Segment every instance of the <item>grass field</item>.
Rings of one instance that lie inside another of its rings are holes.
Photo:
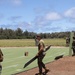
[[[37,51],[38,51],[36,47],[4,47],[6,48],[1,48],[3,52],[4,56],[4,61],[2,63],[3,68],[2,73],[2,75],[9,75],[23,71],[25,71],[32,68],[37,66],[37,62],[35,61],[27,67],[24,69],[23,68],[24,64],[29,60],[36,55]],[[60,55],[64,54],[62,55],[67,56],[69,53],[69,48],[67,47],[51,47],[51,48],[48,52],[47,50],[46,56],[43,61],[46,63],[53,61],[54,61],[54,58],[59,55]],[[28,56],[24,56],[24,52],[25,52],[28,51],[29,52]]]
[[[7,40],[0,40],[0,47],[20,47],[31,46],[35,46],[35,40],[33,39],[10,39],[12,40],[8,39],[9,40],[5,39]],[[66,46],[66,40],[64,39],[44,39],[46,45],[60,46]]]

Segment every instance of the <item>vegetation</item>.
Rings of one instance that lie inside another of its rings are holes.
[[[24,31],[19,28],[18,28],[15,30],[9,29],[5,28],[7,29],[0,28],[0,47],[20,47],[31,46],[35,46],[35,40],[34,40],[37,34],[38,33],[31,32],[26,31],[28,30]],[[60,46],[66,46],[66,39],[65,38],[70,36],[70,32],[57,32],[53,33],[40,33],[40,34],[44,40],[46,44],[47,45]]]
[[[26,31],[28,30],[24,31],[22,29],[18,28],[15,30],[9,29],[5,28],[7,29],[0,28],[0,39],[34,39],[37,34],[38,33],[30,32]],[[70,36],[70,32],[57,32],[53,33],[40,33],[41,36],[46,39],[51,38],[65,38]]]

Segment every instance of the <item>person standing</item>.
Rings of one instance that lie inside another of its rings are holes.
[[[1,61],[2,63],[3,61],[3,54],[0,48],[0,75],[1,75],[2,69]]]
[[[66,46],[69,46],[70,42],[70,38],[68,37],[66,37]]]
[[[36,37],[35,38],[35,46],[38,46],[38,41]]]
[[[1,61],[2,63],[3,61],[3,54],[0,48],[0,75],[1,75],[2,69]]]
[[[38,52],[36,56],[38,56],[38,60],[37,64],[38,62],[39,71],[38,75],[42,75],[42,68],[44,68],[45,72],[45,73],[49,72],[49,69],[47,68],[46,67],[44,63],[43,64],[43,59],[46,54],[47,53],[44,53],[45,46],[44,42],[39,34],[38,36],[37,34],[37,40],[39,41],[38,46]]]
[[[73,37],[72,49],[73,49],[73,56],[75,56],[75,37]]]

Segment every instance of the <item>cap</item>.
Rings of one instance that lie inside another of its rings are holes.
[[[75,39],[75,36],[73,36],[73,39]]]
[[[38,37],[42,38],[40,34],[36,35],[36,37]]]

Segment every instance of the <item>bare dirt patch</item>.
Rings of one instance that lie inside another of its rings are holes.
[[[46,64],[46,66],[50,69],[50,73],[49,71],[48,75],[75,75],[75,56],[72,57],[70,56],[71,57],[67,56],[62,58],[61,58],[53,62]],[[17,75],[36,75],[34,74],[38,73],[38,67],[36,68],[34,68],[30,70],[16,74]]]

